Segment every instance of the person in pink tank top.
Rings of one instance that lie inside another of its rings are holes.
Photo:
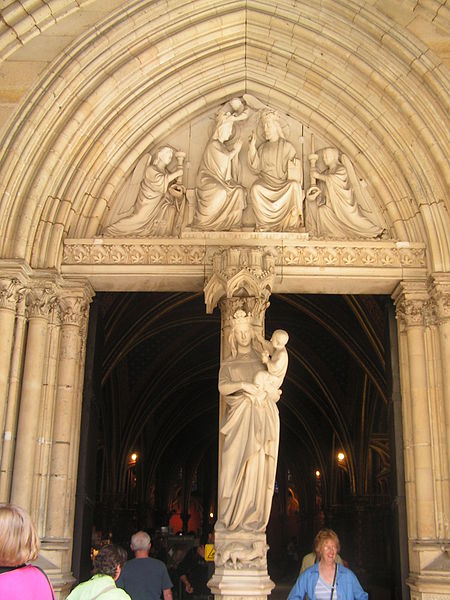
[[[29,515],[23,509],[11,504],[0,504],[0,599],[5,600],[54,600],[54,595],[52,587],[45,573],[40,569],[28,563],[37,559],[40,543],[35,527]]]

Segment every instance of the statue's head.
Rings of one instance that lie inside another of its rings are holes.
[[[323,148],[322,157],[323,155],[323,160],[326,166],[329,166],[339,161],[339,152],[337,148],[333,147],[328,147],[324,149]]]
[[[216,123],[213,138],[223,142],[229,140],[231,136],[233,130],[233,126],[234,122],[232,116],[229,112],[219,112],[216,117]]]
[[[173,158],[174,154],[174,150],[171,146],[167,145],[166,145],[157,149],[157,150],[155,154],[155,159],[158,159],[163,165],[168,166],[171,162]]]
[[[284,136],[279,119],[278,112],[268,109],[263,111],[262,116],[262,122],[264,129],[264,135],[268,141],[276,141],[279,137],[283,138]]]
[[[243,309],[238,309],[234,314],[231,320],[230,345],[232,356],[236,356],[240,347],[247,347],[251,345],[253,340],[254,334],[251,314],[246,313]]]
[[[288,333],[284,330],[279,329],[281,330],[275,330],[272,335],[271,340],[272,344],[276,350],[284,347],[287,343],[289,339],[289,337]]]

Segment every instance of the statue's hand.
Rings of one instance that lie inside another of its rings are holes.
[[[320,188],[316,186],[312,186],[307,190],[306,195],[307,200],[314,201],[321,193],[321,192]]]

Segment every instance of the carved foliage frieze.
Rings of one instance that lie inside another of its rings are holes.
[[[284,245],[266,243],[266,247],[270,246],[274,252],[273,266],[351,267],[398,268],[425,268],[425,248],[417,246],[399,247],[394,243],[326,243],[322,244],[309,241],[300,243],[291,243]],[[63,261],[64,265],[197,265],[207,264],[212,266],[215,255],[221,250],[232,246],[231,239],[229,245],[224,244],[220,247],[197,243],[187,243],[182,240],[178,240],[133,243],[129,242],[98,243],[94,240],[70,240],[65,242]]]
[[[98,244],[87,241],[74,244],[65,244],[63,264],[80,265],[196,265],[205,263],[206,248],[201,245],[189,245],[169,243],[143,244],[144,243],[132,244],[128,243]]]

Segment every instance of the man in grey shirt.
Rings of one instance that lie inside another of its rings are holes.
[[[160,600],[162,593],[164,600],[172,600],[172,589],[173,585],[168,574],[166,566],[162,561],[148,557],[151,546],[151,539],[149,534],[143,531],[139,531],[132,536],[130,546],[135,555],[135,558],[126,562],[116,583],[117,587],[124,589],[131,597],[134,600]]]

